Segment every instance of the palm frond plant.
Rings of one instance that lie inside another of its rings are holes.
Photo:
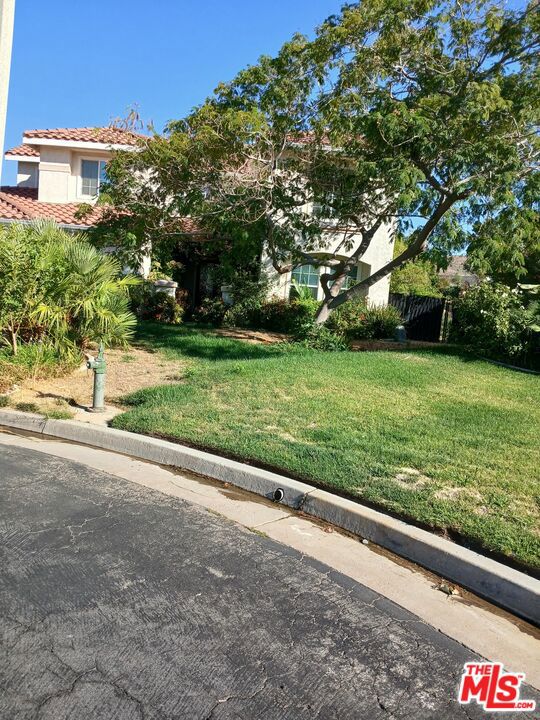
[[[130,275],[123,275],[119,260],[96,250],[82,235],[71,235],[52,222],[37,221],[29,226],[14,225],[0,233],[0,290],[11,288],[15,297],[13,303],[0,298],[0,326],[4,335],[9,336],[15,323],[9,318],[16,315],[17,322],[16,331],[24,326],[34,328],[42,341],[50,342],[63,352],[73,352],[73,347],[84,348],[91,342],[103,341],[105,345],[119,344],[124,346],[133,336],[136,319],[129,309],[128,289],[141,281]],[[13,258],[23,258],[18,265]]]

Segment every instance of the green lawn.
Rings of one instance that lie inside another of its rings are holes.
[[[132,409],[114,419],[114,427],[172,438],[281,469],[288,473],[391,510],[454,536],[459,535],[530,566],[540,567],[539,447],[540,429],[540,378],[446,352],[321,353],[280,346],[263,346],[219,338],[197,328],[144,325],[140,338],[171,357],[191,358],[183,383],[143,390],[127,398]]]

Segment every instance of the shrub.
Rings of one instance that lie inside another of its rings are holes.
[[[299,331],[307,323],[311,323],[314,319],[318,304],[316,300],[312,298],[287,300],[274,297],[262,303],[258,312],[255,323],[258,327],[273,331],[293,334]]]
[[[252,300],[246,300],[239,302],[227,307],[223,319],[223,324],[230,327],[234,326],[239,327],[249,327],[256,326],[260,312],[261,302],[256,298]]]
[[[420,256],[413,260],[407,262],[393,271],[391,276],[390,285],[390,292],[399,294],[437,297],[441,297],[440,284],[440,279],[438,275],[436,264],[428,257],[424,256]],[[403,238],[397,237],[395,241],[394,250],[394,258],[398,256],[406,249],[407,245]]]
[[[156,292],[153,288],[150,292],[144,296],[139,307],[138,313],[142,320],[151,320],[176,325],[181,324],[184,313],[184,308],[171,296],[163,292]]]
[[[508,359],[514,362],[527,364],[534,348],[534,334],[531,324],[531,314],[524,304],[521,293],[504,285],[484,282],[470,289],[454,302],[451,339],[469,346],[477,352],[496,359]]]
[[[227,311],[228,307],[221,298],[206,298],[199,307],[195,309],[193,316],[193,320],[198,323],[219,326],[223,323],[224,318]]]
[[[235,305],[248,303],[259,305],[264,301],[268,293],[269,283],[267,276],[260,272],[258,268],[255,270],[245,269],[236,270],[223,279],[228,288],[228,291]]]
[[[343,351],[348,349],[348,344],[342,335],[337,334],[324,325],[307,324],[296,333],[294,338],[295,342],[308,348],[323,351]]]
[[[397,326],[401,323],[401,318],[397,309],[392,306],[371,306],[363,299],[353,299],[342,304],[331,314],[326,323],[326,327],[333,332],[349,339],[381,339],[393,337]]]
[[[51,419],[63,420],[68,419],[72,419],[74,415],[71,411],[64,409],[52,409],[48,408],[50,409],[45,409],[41,411],[45,416]]]
[[[0,408],[3,407],[8,407],[10,404],[10,400],[9,396],[5,395],[0,395]]]
[[[0,392],[16,383],[20,383],[30,376],[36,379],[48,377],[72,370],[81,361],[79,352],[69,353],[46,343],[38,342],[24,344],[19,346],[17,355],[13,355],[12,351],[7,347],[0,349]]]
[[[0,230],[0,329],[16,356],[20,340],[44,340],[63,350],[70,351],[74,347],[85,347],[89,342],[102,340],[106,344],[125,344],[132,336],[136,320],[128,307],[128,288],[139,281],[131,276],[121,276],[121,265],[115,258],[101,254],[81,235],[70,235],[52,222],[36,221],[29,225],[14,224]]]
[[[267,300],[247,299],[240,303],[235,304],[226,309],[222,323],[229,326],[250,327],[285,333],[294,334],[304,325],[313,321],[318,305],[317,301],[312,298],[295,298],[290,300],[274,297]]]

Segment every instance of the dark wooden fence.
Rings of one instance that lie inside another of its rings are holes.
[[[450,308],[450,302],[444,298],[439,298],[408,295],[391,293],[389,297],[389,304],[397,308],[400,313],[407,331],[407,337],[410,339],[436,342],[446,340],[448,331]]]

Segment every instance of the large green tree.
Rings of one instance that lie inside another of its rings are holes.
[[[145,236],[159,245],[182,237],[184,216],[189,215],[211,236],[230,243],[248,237],[255,245],[264,243],[276,271],[287,272],[297,263],[309,262],[332,267],[320,275],[325,298],[317,317],[322,323],[333,309],[428,249],[444,253],[467,244],[472,229],[481,244],[483,225],[522,205],[522,186],[538,172],[540,76],[539,72],[540,26],[537,0],[516,9],[505,9],[500,2],[477,0],[361,0],[326,20],[311,40],[296,35],[274,58],[264,57],[226,84],[185,119],[169,124],[164,135],[155,135],[136,153],[117,155],[110,165],[110,193],[125,222],[143,222]],[[381,226],[395,223],[407,238],[404,250],[369,277],[344,290],[347,274],[365,255]],[[331,259],[320,256],[331,235],[336,251]],[[323,211],[311,213],[313,201]]]
[[[506,205],[489,214],[474,227],[468,248],[468,264],[471,269],[481,275],[514,287],[518,282],[540,284],[540,173],[536,172],[526,179]]]

